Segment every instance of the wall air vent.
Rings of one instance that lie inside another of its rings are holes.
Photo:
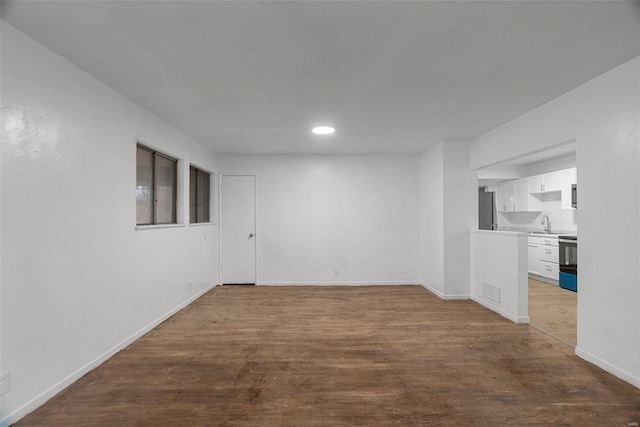
[[[501,299],[501,288],[495,285],[489,283],[483,282],[482,284],[482,288],[483,296],[493,301],[500,303]]]

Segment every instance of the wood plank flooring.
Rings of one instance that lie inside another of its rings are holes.
[[[419,286],[381,286],[373,287],[217,287],[87,375],[17,424],[23,426],[115,425],[289,426],[541,425],[623,426],[640,421],[640,390],[576,357],[567,345],[527,325],[517,325],[470,301],[443,301]]]
[[[529,279],[529,310],[530,324],[554,336],[575,348],[577,344],[577,293],[546,283],[533,279]]]

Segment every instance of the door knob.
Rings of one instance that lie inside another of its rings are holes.
[[[252,233],[249,234],[249,239],[255,236],[254,235],[253,233]]]

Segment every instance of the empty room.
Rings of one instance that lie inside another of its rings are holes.
[[[137,425],[293,426],[478,425],[640,425],[640,1],[5,1],[0,8],[0,426]]]

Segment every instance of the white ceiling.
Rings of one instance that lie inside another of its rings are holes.
[[[640,54],[640,8],[638,2],[525,1],[357,2],[69,1],[3,1],[1,18],[218,153],[418,153],[440,140],[473,138],[560,95]],[[338,129],[332,137],[320,137],[310,134],[311,125],[330,123]]]

